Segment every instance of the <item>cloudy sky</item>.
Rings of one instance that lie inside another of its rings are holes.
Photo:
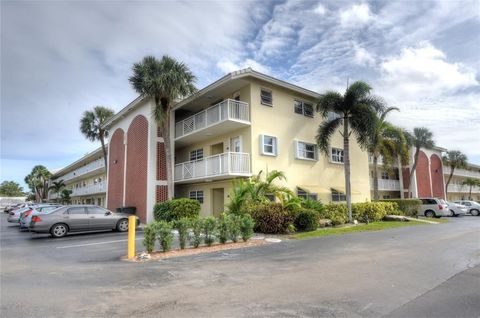
[[[198,88],[203,87],[226,73],[249,66],[257,70],[319,92],[331,89],[344,91],[347,80],[366,80],[375,88],[375,92],[402,111],[391,116],[390,121],[409,129],[423,125],[433,131],[438,145],[450,149],[459,149],[466,153],[471,161],[480,164],[480,1],[456,1],[274,1],[175,2],[171,1],[70,1],[1,1],[1,180],[12,179],[23,184],[23,178],[35,164],[43,164],[51,169],[60,168],[99,146],[85,140],[79,132],[79,118],[84,111],[96,105],[106,105],[118,111],[137,96],[128,83],[132,65],[144,56],[169,54],[187,63],[198,77]]]

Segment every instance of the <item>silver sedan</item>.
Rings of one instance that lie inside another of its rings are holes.
[[[30,231],[36,233],[49,233],[56,238],[64,236],[71,232],[110,230],[115,230],[123,232],[128,230],[128,218],[131,214],[123,213],[115,213],[101,207],[93,205],[70,205],[54,210],[50,213],[33,216],[29,226]],[[136,225],[139,226],[139,220],[136,216]]]

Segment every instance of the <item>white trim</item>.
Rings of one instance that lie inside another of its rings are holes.
[[[263,87],[261,87],[260,90],[260,103],[261,105],[270,107],[274,107],[273,90],[269,88]],[[262,91],[269,92],[271,96],[271,103],[269,104],[262,101]]]
[[[260,137],[260,143],[259,141],[260,147],[260,154],[266,156],[270,156],[274,157],[278,156],[279,152],[278,151],[278,139],[276,136],[264,134],[261,134]],[[264,139],[265,137],[269,137],[273,139],[272,150],[272,152],[265,152],[265,147]]]
[[[319,151],[318,146],[317,144],[300,140],[294,140],[295,150],[295,159],[301,160],[312,161],[318,161],[319,155],[318,156]],[[300,156],[300,152],[299,145],[301,143],[307,145],[313,145],[314,147],[314,159]]]
[[[342,148],[329,146],[329,162],[333,164],[345,165],[344,164],[345,157],[344,149]],[[343,152],[342,159],[343,157],[343,162],[338,161],[334,161],[333,159],[333,155],[332,150],[334,149],[341,150]]]

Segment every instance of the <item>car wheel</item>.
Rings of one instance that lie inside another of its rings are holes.
[[[471,212],[472,215],[475,216],[479,216],[480,214],[479,210],[475,209],[472,209]]]
[[[116,227],[117,231],[122,232],[128,231],[128,219],[122,219],[120,220],[119,220]]]
[[[52,236],[52,237],[57,238],[63,237],[67,235],[68,231],[68,226],[65,224],[59,223],[61,224],[56,224],[51,228],[50,232]]]
[[[451,211],[450,209],[450,217],[454,217],[457,216],[452,209]]]
[[[434,211],[429,210],[425,212],[425,217],[429,218],[433,218],[437,216],[436,215]]]

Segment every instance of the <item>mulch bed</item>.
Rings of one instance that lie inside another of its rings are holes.
[[[241,241],[236,243],[230,242],[224,244],[216,243],[209,247],[207,246],[199,246],[198,248],[188,247],[184,249],[174,249],[167,252],[155,251],[150,254],[150,258],[144,258],[140,257],[141,253],[137,254],[135,258],[130,261],[137,262],[142,262],[152,260],[164,259],[168,258],[177,257],[200,254],[205,253],[210,253],[225,250],[229,250],[250,247],[258,246],[263,245],[267,243],[264,239],[254,239],[246,242]],[[121,260],[128,260],[125,255]]]

